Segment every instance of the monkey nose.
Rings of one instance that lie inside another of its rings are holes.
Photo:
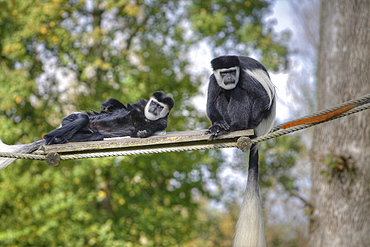
[[[227,75],[224,77],[224,81],[225,85],[229,84],[233,84],[235,82],[235,78],[231,75]]]

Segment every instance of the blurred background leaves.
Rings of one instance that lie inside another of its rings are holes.
[[[199,94],[199,87],[207,82],[208,75],[192,72],[190,60],[199,59],[192,49],[205,41],[214,56],[226,54],[252,55],[260,60],[269,70],[280,71],[287,68],[287,43],[291,33],[273,31],[274,22],[265,18],[271,13],[272,1],[229,1],[209,0],[205,1],[93,0],[21,0],[0,1],[0,128],[1,138],[7,144],[28,143],[42,138],[44,134],[56,128],[63,117],[75,111],[100,109],[100,104],[110,97],[116,98],[125,103],[134,103],[140,98],[148,98],[153,91],[161,90],[172,95],[177,102],[169,118],[168,131],[177,131],[208,128],[209,123],[204,113],[197,111],[193,98]],[[64,161],[56,168],[48,167],[41,161],[20,160],[0,172],[0,245],[5,246],[230,246],[238,210],[233,203],[222,202],[228,214],[209,206],[210,201],[219,201],[233,193],[224,187],[220,177],[221,167],[228,165],[222,152],[212,150],[71,161]],[[294,179],[285,173],[294,163],[294,157],[300,148],[299,144],[282,138],[280,143],[271,143],[270,148],[277,145],[293,151],[276,150],[265,158],[267,166],[262,167],[262,185],[271,186],[276,179],[289,189],[294,189]],[[270,168],[273,163],[280,172],[278,177]],[[245,157],[241,157],[241,165],[245,167]],[[267,159],[281,160],[277,164]]]

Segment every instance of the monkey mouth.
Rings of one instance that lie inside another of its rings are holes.
[[[232,81],[226,81],[225,79],[224,84],[227,85],[234,84],[236,82]]]
[[[235,77],[234,77],[230,75],[226,76],[224,78],[224,83],[225,85],[234,84],[235,82]]]
[[[157,110],[149,108],[148,112],[149,110],[149,113],[155,114],[153,115],[158,115],[160,112],[160,110]]]
[[[233,84],[235,83],[236,75],[236,70],[234,69],[228,69],[230,70],[225,70],[220,73],[223,78],[225,86],[226,85]]]

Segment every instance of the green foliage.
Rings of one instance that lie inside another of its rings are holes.
[[[343,173],[349,173],[351,176],[353,173],[353,169],[348,165],[347,161],[344,157],[338,156],[327,155],[325,158],[323,163],[326,165],[320,172],[320,174],[324,176],[328,182],[331,182],[334,176],[339,177],[343,176]]]
[[[263,1],[233,1],[229,3],[222,1],[85,1],[55,0],[51,1],[31,0],[18,1],[0,1],[0,128],[1,138],[6,144],[26,143],[40,139],[47,132],[57,127],[64,116],[76,110],[98,110],[101,103],[111,96],[126,103],[135,102],[140,98],[147,98],[154,91],[161,90],[172,94],[176,102],[175,107],[169,118],[169,131],[208,127],[206,117],[196,112],[190,101],[196,94],[201,83],[200,76],[188,74],[189,50],[201,41],[207,40],[215,55],[234,52],[243,55],[253,54],[259,56],[267,68],[275,70],[286,66],[285,34],[278,34],[272,31],[272,24],[262,21],[269,11],[270,3]],[[209,180],[219,185],[217,170],[222,157],[218,151],[200,151],[140,156],[69,161],[64,161],[57,167],[48,167],[41,161],[20,160],[0,172],[0,245],[7,246],[185,246],[195,239],[207,239],[206,230],[214,221],[199,217],[200,204],[199,198],[215,198],[206,185]]]
[[[182,236],[184,242],[192,236],[192,227],[202,227],[198,222],[190,220],[195,216],[197,204],[192,201],[192,190],[196,189],[200,192],[204,192],[202,185],[202,177],[192,175],[197,163],[214,163],[211,158],[205,157],[190,165],[175,166],[172,161],[177,160],[176,154],[162,154],[155,157],[141,156],[135,158],[93,159],[88,162],[76,161],[74,165],[63,164],[56,168],[49,168],[40,162],[24,165],[15,164],[1,174],[1,183],[4,189],[0,193],[1,223],[0,244],[5,245],[17,244],[24,245],[53,246],[65,245],[70,246],[88,245],[107,246],[121,246],[125,244],[135,244],[147,241],[150,246],[155,245],[175,246],[178,240],[177,236]],[[188,160],[194,159],[195,153],[186,153]],[[215,172],[217,166],[209,167],[210,171]]]
[[[270,69],[276,71],[287,66],[287,62],[286,58],[287,48],[283,45],[291,37],[288,31],[278,34],[273,31],[274,21],[264,21],[262,17],[270,12],[270,2],[257,0],[251,1],[240,0],[232,1],[209,0],[205,1],[197,0],[190,8],[192,27],[196,34],[200,36],[205,35],[210,44],[217,48],[217,55],[232,53],[242,55],[254,55],[258,57],[261,63]]]
[[[291,175],[290,170],[294,165],[300,154],[304,146],[301,141],[301,137],[298,135],[291,135],[287,136],[284,136],[267,141],[262,144],[262,148],[263,150],[260,161],[260,187],[270,187],[274,185],[278,184],[282,185],[285,190],[290,191],[297,190],[294,176]]]

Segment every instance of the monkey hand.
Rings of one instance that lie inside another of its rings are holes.
[[[109,102],[104,102],[101,106],[101,112],[103,112],[110,111],[108,110],[114,106]]]
[[[126,106],[119,101],[115,99],[111,98],[109,99],[101,105],[101,112],[110,112],[119,109],[126,109]]]
[[[228,132],[230,131],[230,127],[229,124],[224,121],[218,121],[214,123],[213,124],[208,130],[206,133],[210,133],[211,135],[209,139],[209,141],[215,140],[218,136]]]
[[[152,134],[147,130],[139,130],[136,135],[138,136],[136,137],[143,138],[150,136]]]
[[[46,146],[47,145],[60,144],[64,143],[68,143],[68,140],[61,136],[57,136],[51,135],[46,134],[44,137],[45,141]]]

